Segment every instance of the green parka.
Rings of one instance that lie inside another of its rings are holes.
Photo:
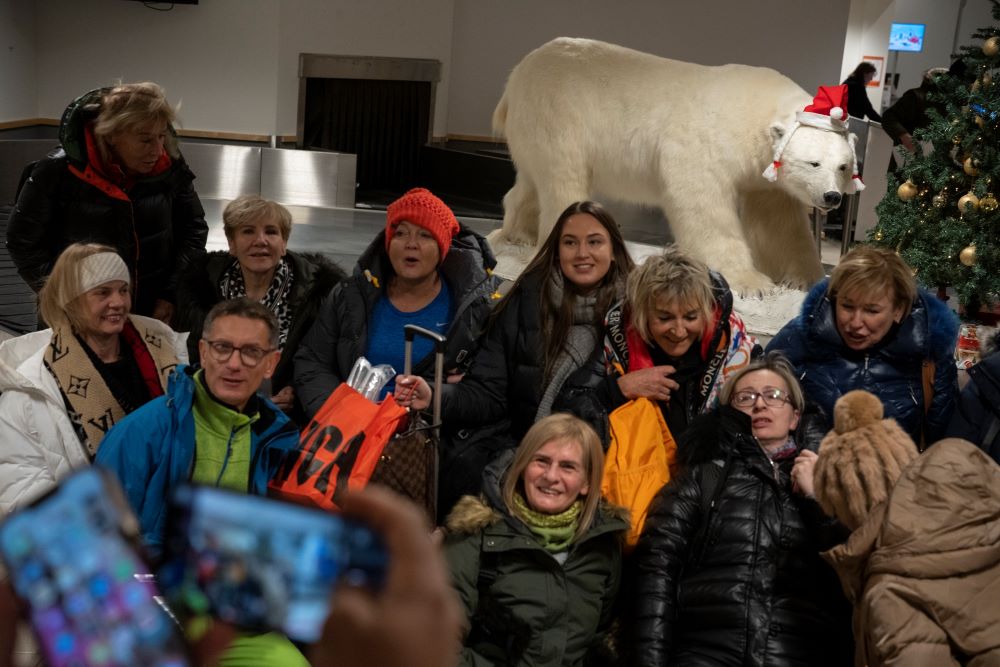
[[[621,542],[628,525],[621,509],[603,503],[590,530],[570,548],[563,564],[545,550],[524,524],[507,511],[500,497],[500,472],[505,471],[511,457],[506,455],[486,472],[485,495],[480,498],[465,495],[449,516],[446,552],[454,584],[465,607],[468,621],[460,665],[497,665],[566,666],[581,665],[601,647],[610,622],[621,576]]]

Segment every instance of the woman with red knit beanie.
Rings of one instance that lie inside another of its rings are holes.
[[[357,357],[364,356],[373,364],[389,364],[398,372],[403,372],[404,324],[415,324],[447,336],[445,369],[454,374],[462,374],[473,356],[474,346],[490,310],[498,282],[491,273],[497,261],[484,238],[460,224],[448,205],[425,188],[414,188],[388,206],[386,229],[379,233],[359,259],[351,278],[337,285],[321,306],[316,319],[295,355],[294,388],[309,418],[315,414],[335,388],[346,379]],[[418,338],[413,345],[414,374],[425,375],[433,374],[432,343]]]
[[[442,419],[444,426],[439,495],[439,514],[443,514],[464,494],[479,494],[483,468],[505,449],[514,447],[537,420],[555,412],[570,412],[593,426],[604,442],[607,438],[606,416],[610,393],[603,355],[604,316],[611,304],[622,298],[627,277],[633,265],[617,224],[607,210],[596,202],[584,201],[571,204],[560,216],[546,240],[506,296],[497,305],[470,372],[459,382],[442,387]],[[427,382],[413,376],[398,378],[397,402],[415,409],[424,409],[432,401],[432,391]]]

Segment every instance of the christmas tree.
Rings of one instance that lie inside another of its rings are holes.
[[[879,222],[869,234],[869,242],[895,249],[914,270],[919,282],[930,288],[953,287],[966,313],[974,316],[983,305],[990,305],[1000,299],[1000,209],[996,195],[1000,194],[1000,52],[1000,0],[991,0],[996,24],[976,31],[973,46],[962,47],[960,56],[966,68],[963,75],[941,74],[927,94],[929,126],[914,132],[917,153],[889,179],[889,190],[876,208]],[[929,142],[934,148],[924,151],[920,143]]]

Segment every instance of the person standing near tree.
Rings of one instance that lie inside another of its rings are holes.
[[[876,67],[868,62],[861,62],[842,83],[848,86],[847,110],[849,115],[861,119],[867,117],[876,122],[881,122],[881,117],[875,110],[868,97],[866,88],[873,79],[877,71]]]

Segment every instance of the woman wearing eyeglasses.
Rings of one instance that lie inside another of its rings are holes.
[[[160,321],[131,314],[131,276],[123,259],[109,246],[94,244],[71,244],[58,258],[40,295],[40,313],[51,328],[5,341],[0,347],[0,513],[5,514],[51,486],[74,469],[92,462],[108,430],[126,415],[166,391],[168,377],[178,363],[188,360],[183,338]]]
[[[779,354],[769,354],[732,375],[721,390],[719,409],[697,419],[681,439],[677,450],[683,471],[661,490],[653,502],[634,555],[636,575],[631,622],[627,623],[635,665],[851,665],[852,659],[850,612],[835,576],[818,555],[846,537],[846,530],[824,516],[812,496],[812,470],[817,455],[801,449],[795,437],[805,401],[789,362]]]

